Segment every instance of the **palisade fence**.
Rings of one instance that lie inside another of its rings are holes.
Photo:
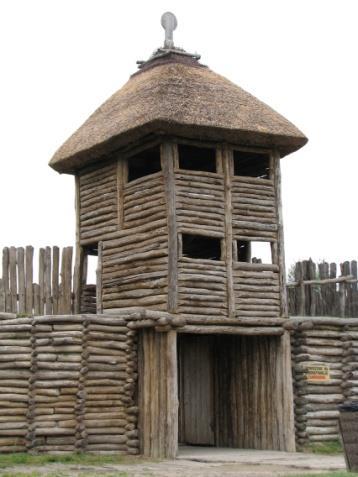
[[[291,280],[287,283],[289,307],[289,316],[324,316],[347,317],[358,317],[358,293],[357,270],[357,261],[346,261],[338,266],[334,263],[323,262],[316,264],[311,259],[297,262],[293,268]]]
[[[0,312],[23,314],[46,315],[71,314],[75,312],[75,305],[77,301],[81,304],[80,313],[96,313],[96,286],[83,283],[81,287],[75,287],[75,280],[73,247],[65,247],[61,250],[58,246],[40,248],[38,255],[38,266],[34,267],[34,249],[31,245],[26,247],[5,247],[2,252],[2,276],[0,280]],[[34,281],[34,270],[38,271],[38,282]],[[80,289],[81,296],[76,296],[75,289]]]

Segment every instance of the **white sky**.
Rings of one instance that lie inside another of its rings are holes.
[[[126,82],[130,74],[136,71],[136,59],[147,59],[153,50],[162,45],[164,33],[160,25],[160,15],[170,9],[177,15],[179,24],[174,36],[175,44],[202,54],[202,62],[264,101],[302,129],[311,141],[303,149],[283,160],[283,191],[287,266],[295,260],[309,257],[333,261],[357,258],[358,220],[356,216],[357,164],[358,56],[358,0],[252,0],[248,1],[124,0],[0,0],[1,85],[0,90],[0,218],[0,246],[21,246],[70,245],[74,243],[74,185],[72,176],[60,176],[47,166],[52,154],[87,118],[97,107]]]

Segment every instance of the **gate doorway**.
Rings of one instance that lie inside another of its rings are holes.
[[[178,381],[179,415],[178,436],[179,444],[260,449],[281,449],[279,415],[282,414],[282,404],[277,393],[277,368],[280,338],[271,336],[210,335],[178,334]]]

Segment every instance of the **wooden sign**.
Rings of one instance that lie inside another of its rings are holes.
[[[308,365],[306,368],[306,380],[311,383],[317,383],[326,382],[330,380],[330,370],[328,365],[324,364],[314,364],[312,365]]]

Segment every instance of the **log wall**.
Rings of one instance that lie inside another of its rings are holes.
[[[330,440],[335,440],[339,438],[338,423],[338,405],[353,400],[358,400],[358,324],[356,319],[332,318],[297,318],[290,320],[289,324],[293,329],[291,340],[295,409],[296,440],[299,445]],[[307,380],[307,374],[314,365],[329,367],[329,380]]]
[[[167,211],[165,203],[163,174],[161,172],[131,182],[125,185],[123,193],[124,207],[124,228],[116,234],[115,238],[103,241],[102,256],[102,303],[103,309],[109,309],[136,306],[144,306],[150,309],[167,310],[168,274],[168,252]]]
[[[161,171],[128,182],[128,168],[131,153],[119,154],[115,160],[80,171],[77,180],[77,203],[78,247],[96,247],[102,242],[102,275],[101,306],[105,310],[134,306],[141,306],[198,317],[217,316],[225,318],[258,316],[263,318],[285,316],[282,295],[286,293],[281,278],[283,247],[279,247],[278,229],[280,202],[279,185],[276,172],[279,168],[279,156],[272,154],[268,179],[234,175],[233,147],[219,145],[206,146],[216,150],[216,172],[211,172],[181,169],[177,144],[172,140],[161,144]],[[219,260],[192,259],[182,254],[182,234],[201,235],[217,238],[221,243],[221,256]],[[238,240],[268,242],[272,250],[272,264],[244,263],[238,262],[234,250]],[[192,145],[202,147],[201,142]]]
[[[117,163],[113,161],[103,166],[91,166],[81,171],[79,175],[79,196],[78,223],[80,239],[82,243],[93,243],[99,241],[112,232],[115,232],[118,228],[117,182]]]
[[[137,454],[139,447],[137,421],[138,409],[136,405],[137,355],[136,333],[127,326],[132,317],[128,316],[114,317],[99,315],[59,315],[27,318],[1,319],[0,324],[0,405],[1,409],[0,442],[0,452],[34,451],[39,452],[112,451],[127,454]]]

